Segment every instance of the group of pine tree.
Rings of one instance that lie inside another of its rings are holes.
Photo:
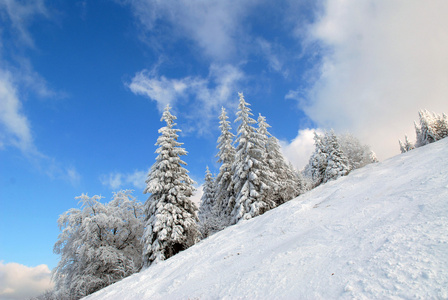
[[[332,131],[314,135],[315,150],[304,170],[297,172],[281,153],[279,142],[268,130],[270,126],[260,114],[256,122],[242,93],[239,93],[239,104],[235,122],[239,125],[234,135],[224,107],[220,116],[217,161],[220,165],[218,174],[214,177],[207,166],[200,209],[191,200],[195,182],[189,177],[185,162],[180,158],[188,154],[178,140],[180,129],[175,128],[176,117],[171,114],[169,105],[165,108],[161,120],[167,124],[159,130],[157,157],[148,174],[144,192],[150,195],[144,204],[137,201],[128,190],[117,192],[109,203],[101,203],[101,196],[90,197],[84,194],[79,197],[81,208],[68,210],[58,220],[61,231],[53,251],[62,257],[54,271],[55,289],[40,296],[36,299],[79,299],[153,264],[169,258],[210,235],[240,221],[256,217],[324,183],[346,175],[351,171],[377,161],[374,153],[350,134],[337,135]],[[433,142],[448,135],[448,121],[445,115],[439,116],[420,111],[420,126],[416,126],[417,141],[414,147],[406,138],[406,144],[400,143],[402,152]]]

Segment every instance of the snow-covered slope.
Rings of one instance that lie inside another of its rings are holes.
[[[232,226],[167,260],[87,297],[88,300],[101,299],[325,299],[343,298],[371,299],[404,298],[411,299],[448,298],[448,138],[433,144],[399,155],[381,163],[370,165],[336,181],[328,183],[257,218]]]

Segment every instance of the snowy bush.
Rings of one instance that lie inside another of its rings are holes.
[[[80,200],[81,209],[70,209],[59,217],[58,222],[59,226],[62,231],[54,247],[54,252],[60,255],[61,259],[54,271],[55,292],[58,299],[79,299],[134,273],[141,269],[141,256],[142,246],[140,240],[143,230],[143,216],[142,205],[131,195],[131,191],[125,190],[114,194],[110,202],[104,204],[100,202],[102,197],[96,195],[91,197],[84,194],[75,198]]]

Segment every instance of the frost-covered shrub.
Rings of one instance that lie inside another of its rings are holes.
[[[61,259],[54,271],[55,293],[58,299],[79,299],[111,284],[140,270],[142,246],[140,240],[143,230],[143,216],[142,205],[131,195],[131,191],[126,190],[115,193],[112,200],[108,203],[100,203],[101,197],[97,195],[90,197],[84,194],[76,198],[81,204],[81,209],[70,209],[59,217],[58,222],[61,232],[54,247],[54,252],[60,255]]]

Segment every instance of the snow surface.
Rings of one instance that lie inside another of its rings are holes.
[[[397,156],[381,163],[369,165],[335,181],[327,183],[259,217],[240,223],[214,235],[171,258],[95,293],[85,299],[274,299],[377,299],[400,298],[413,299],[448,298],[448,138]]]

